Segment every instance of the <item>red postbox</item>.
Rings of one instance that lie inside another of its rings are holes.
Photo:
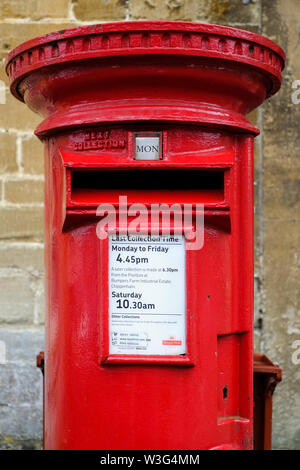
[[[253,139],[258,132],[244,116],[279,90],[284,60],[284,52],[273,42],[254,33],[221,26],[180,22],[121,22],[64,30],[29,41],[9,53],[7,68],[13,95],[45,118],[35,133],[45,144],[45,204],[46,320],[44,425],[44,448],[52,449],[251,449],[253,445],[253,375],[252,319],[253,311]],[[202,220],[202,240],[196,248],[188,245]]]

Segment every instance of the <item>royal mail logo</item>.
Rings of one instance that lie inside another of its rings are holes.
[[[162,343],[164,345],[174,345],[178,346],[182,345],[182,341],[180,340],[163,340]]]

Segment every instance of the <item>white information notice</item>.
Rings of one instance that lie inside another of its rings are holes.
[[[146,234],[120,235],[109,236],[109,353],[121,355],[182,355],[186,353],[186,310],[185,287],[185,239],[183,235],[165,236],[151,236]]]

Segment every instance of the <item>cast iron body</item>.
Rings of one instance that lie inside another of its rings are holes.
[[[214,25],[179,22],[123,22],[80,27],[51,34],[26,42],[10,53],[6,64],[13,95],[44,118],[35,133],[45,144],[45,233],[46,295],[45,400],[44,443],[45,449],[251,449],[253,445],[253,358],[252,335],[253,295],[253,139],[258,132],[245,116],[279,90],[284,60],[284,52],[272,41],[250,32]],[[125,192],[129,202],[203,203],[205,208],[205,241],[202,250],[187,252],[186,289],[187,355],[178,357],[111,356],[108,352],[108,257],[107,240],[99,241],[96,235],[96,207],[105,201],[118,206],[118,195]],[[163,138],[163,158],[158,161],[135,161],[134,156],[134,133],[138,131],[162,132]],[[138,184],[120,190],[114,176],[122,169],[125,178],[136,168],[146,182],[147,171],[166,172],[165,188],[143,190]],[[187,179],[194,169],[221,173],[223,183],[184,191],[176,189],[175,174]],[[104,190],[95,180],[106,182]],[[79,172],[74,185],[74,172]]]

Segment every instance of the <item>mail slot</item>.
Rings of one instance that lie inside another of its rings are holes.
[[[12,94],[45,118],[35,131],[45,147],[45,242],[46,298],[44,402],[44,449],[253,449],[253,441],[253,139],[259,132],[245,116],[278,91],[285,59],[282,49],[273,42],[254,33],[216,25],[180,22],[152,22],[140,21],[84,26],[47,35],[27,42],[10,53],[6,63]]]
[[[122,170],[115,170],[71,171],[71,196],[70,203],[87,205],[109,201],[117,204],[119,198],[122,194],[126,194],[130,203],[138,202],[142,203],[148,201],[160,203],[173,203],[177,202],[184,203],[188,203],[189,201],[200,202],[204,200],[214,203],[219,202],[224,202],[224,184],[225,172],[216,170],[210,171],[196,170],[192,169],[185,171],[182,169],[160,169],[162,168],[138,170],[125,168]]]

